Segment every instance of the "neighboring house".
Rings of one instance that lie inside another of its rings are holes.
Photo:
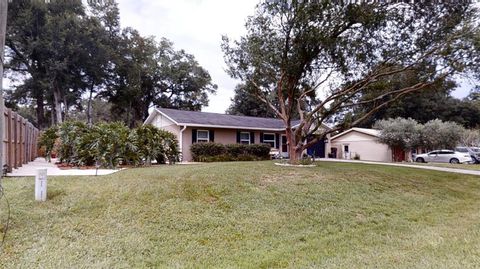
[[[192,161],[190,146],[194,143],[209,142],[213,142],[225,144],[233,144],[237,143],[246,144],[259,144],[263,143],[270,144],[272,148],[277,150],[284,157],[288,157],[287,142],[285,134],[285,128],[283,123],[280,119],[241,116],[212,113],[161,108],[156,108],[149,116],[144,124],[151,124],[161,129],[174,133],[177,137],[182,155],[182,161]],[[325,157],[326,142],[322,141],[309,149],[309,153],[314,152],[317,157]]]
[[[361,128],[353,128],[334,136],[330,139],[331,153],[330,157],[341,159],[354,159],[356,155],[362,160],[386,162],[392,162],[393,160],[400,161],[396,157],[405,155],[403,151],[399,152],[396,148],[392,150],[388,145],[379,142],[380,130]]]

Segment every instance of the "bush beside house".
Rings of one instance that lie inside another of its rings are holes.
[[[122,123],[118,122],[110,123],[99,123],[89,127],[85,124],[81,122],[76,122],[68,121],[58,126],[52,127],[43,132],[40,138],[40,144],[44,149],[47,159],[49,159],[53,151],[58,152],[58,158],[61,163],[82,166],[87,166],[98,165],[101,167],[116,168],[119,164],[132,165],[150,165],[152,160],[156,159],[158,163],[165,163],[167,159],[171,163],[176,162],[179,158],[178,142],[173,134],[150,125],[142,126],[135,129],[130,129]]]
[[[218,143],[209,142],[207,143],[198,143],[192,144],[190,148],[192,155],[194,161],[205,162],[237,161],[245,161],[266,160],[270,159],[270,145],[266,144],[252,144],[248,145],[242,144],[229,144],[225,145]]]

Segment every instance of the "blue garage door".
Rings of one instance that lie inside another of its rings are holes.
[[[316,157],[323,158],[325,157],[325,140],[321,140],[309,148],[307,150],[307,154],[311,156],[315,155],[314,156]]]

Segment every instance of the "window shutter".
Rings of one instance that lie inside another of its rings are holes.
[[[255,133],[254,132],[250,132],[250,142],[251,144],[255,144]]]
[[[197,142],[197,129],[192,129],[192,144]]]
[[[240,134],[241,132],[237,130],[236,141],[238,143],[240,143]]]
[[[279,135],[277,132],[275,135],[275,140],[276,148],[279,149],[280,147],[280,143],[279,142],[280,138],[279,140]]]
[[[210,142],[214,142],[214,130],[209,130],[209,138]]]
[[[263,132],[260,132],[260,143],[263,143]]]

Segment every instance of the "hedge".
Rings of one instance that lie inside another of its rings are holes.
[[[179,152],[178,143],[174,134],[157,128],[150,125],[142,126],[135,129],[130,129],[121,122],[105,123],[98,123],[90,127],[86,126],[84,123],[68,121],[58,126],[52,127],[44,132],[40,138],[40,145],[45,148],[47,160],[52,152],[56,151],[60,162],[81,166],[89,166],[97,164],[102,167],[115,168],[120,164],[131,165],[150,165],[152,160],[156,159],[158,163],[163,163],[167,160],[171,163],[176,162],[179,158]]]
[[[218,143],[209,142],[207,143],[196,143],[191,145],[190,149],[194,161],[207,162],[237,161],[245,161],[266,160],[270,159],[270,144],[253,144],[249,145],[241,144],[229,144],[225,145]]]

